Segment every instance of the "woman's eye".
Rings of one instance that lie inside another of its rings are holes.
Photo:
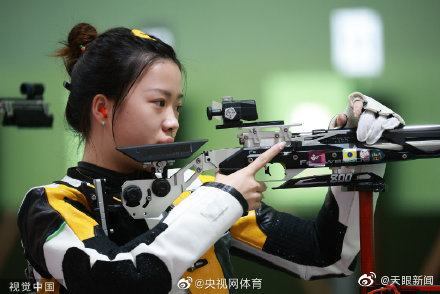
[[[158,106],[160,107],[164,107],[165,105],[165,101],[164,100],[161,100],[153,102]]]

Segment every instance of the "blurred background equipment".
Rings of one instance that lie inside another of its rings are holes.
[[[6,126],[29,127],[52,127],[53,117],[49,112],[49,104],[43,101],[44,85],[42,84],[22,83],[20,87],[21,93],[26,95],[26,99],[18,98],[0,98],[0,117],[3,116],[3,125]]]

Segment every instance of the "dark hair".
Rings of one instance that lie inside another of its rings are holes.
[[[90,114],[93,98],[99,93],[114,101],[113,113],[116,114],[119,107],[133,85],[145,70],[154,62],[160,59],[166,59],[171,60],[183,71],[182,65],[178,59],[173,48],[153,35],[150,39],[137,36],[128,28],[112,28],[99,36],[94,27],[86,23],[79,23],[73,27],[69,34],[67,42],[63,42],[64,48],[57,50],[55,56],[63,57],[66,68],[71,78],[69,89],[70,93],[65,112],[66,120],[73,129],[80,134],[82,142],[87,139],[90,131]]]

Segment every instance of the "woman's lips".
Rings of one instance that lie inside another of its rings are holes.
[[[169,138],[163,139],[159,141],[160,145],[162,143],[172,143],[174,142],[174,138],[170,137]]]

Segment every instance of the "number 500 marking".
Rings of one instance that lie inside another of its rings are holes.
[[[352,173],[348,173],[344,174],[340,173],[342,174],[331,174],[330,184],[331,183],[339,183],[350,182],[352,178],[353,174]]]

